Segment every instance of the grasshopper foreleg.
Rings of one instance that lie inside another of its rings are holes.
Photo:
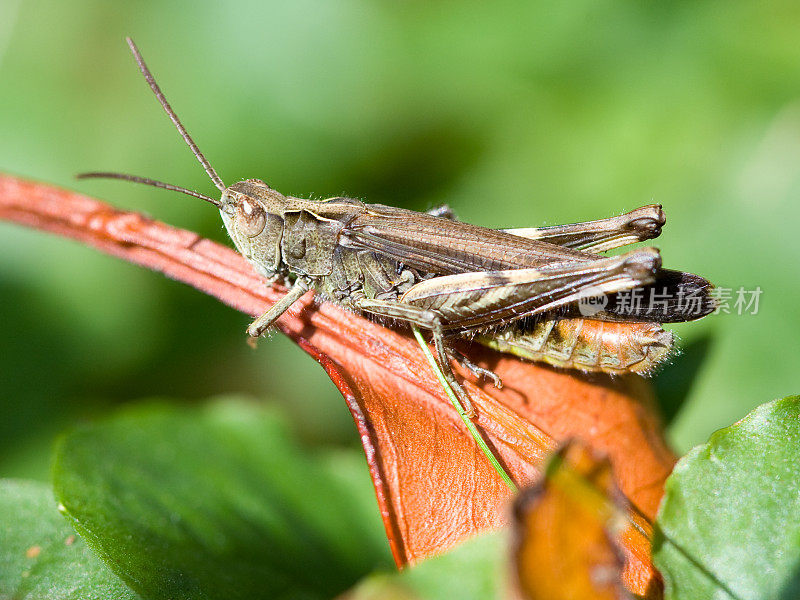
[[[256,318],[247,328],[247,333],[251,340],[258,338],[296,301],[306,293],[310,288],[309,283],[303,279],[297,279],[293,286],[282,299],[272,306],[263,314]]]

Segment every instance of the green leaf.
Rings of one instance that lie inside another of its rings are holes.
[[[392,564],[363,457],[358,457],[360,476],[354,476],[357,465],[340,454],[314,459],[304,455],[290,439],[281,421],[265,410],[242,402],[218,402],[201,409],[146,405],[127,410],[104,422],[80,429],[66,436],[58,446],[54,471],[56,496],[77,530],[122,579],[146,598],[327,598],[346,589],[367,572]]]
[[[705,598],[774,599],[795,600],[800,597],[800,395],[763,404],[741,421],[714,434],[707,444],[693,449],[677,465],[666,485],[666,492],[658,516],[653,558],[665,578],[667,598],[676,600]]]
[[[0,480],[0,599],[63,600],[133,600],[140,598],[97,558],[58,512],[50,487],[43,483],[19,480]]]
[[[390,574],[375,574],[362,581],[348,596],[348,600],[450,600],[455,597],[461,600],[489,600],[493,598],[507,598],[509,571],[507,564],[509,543],[507,534],[501,531],[481,535],[460,544],[447,553],[426,560],[403,572]]]

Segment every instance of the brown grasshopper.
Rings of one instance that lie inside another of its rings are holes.
[[[192,140],[158,86],[133,41],[127,40],[142,74],[162,106],[221,194],[220,200],[175,185],[119,173],[87,173],[79,176],[123,179],[180,192],[208,201],[219,209],[226,228],[238,251],[266,278],[286,278],[293,283],[285,297],[252,322],[246,332],[252,339],[260,336],[296,301],[312,288],[322,297],[356,311],[414,325],[430,331],[440,369],[470,415],[472,403],[452,372],[450,338],[478,337],[483,343],[503,351],[562,367],[613,373],[647,372],[669,353],[673,338],[659,324],[696,319],[714,310],[709,281],[695,275],[662,269],[658,250],[646,247],[615,256],[602,256],[597,253],[658,236],[665,221],[661,206],[649,205],[615,218],[546,228],[495,230],[457,221],[446,207],[425,213],[339,197],[316,201],[285,196],[259,180],[249,179],[226,186]],[[622,294],[632,290],[652,293],[661,288],[660,302],[622,310]],[[477,375],[490,376],[499,387],[497,376],[461,357],[462,363]],[[588,319],[580,309],[585,298],[600,300]]]

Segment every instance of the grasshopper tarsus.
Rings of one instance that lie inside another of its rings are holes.
[[[475,419],[478,416],[470,402],[468,406],[462,406],[461,413],[463,416],[471,420]]]
[[[493,371],[482,367],[472,362],[466,355],[459,351],[452,351],[457,361],[477,378],[491,380],[496,389],[503,389],[502,379]]]

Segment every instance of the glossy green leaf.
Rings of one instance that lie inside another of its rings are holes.
[[[57,506],[49,486],[43,483],[19,480],[0,480],[0,599],[28,600],[135,600],[139,597],[96,557],[65,519],[58,513]]]
[[[428,559],[403,572],[375,574],[361,582],[349,596],[349,600],[448,600],[455,598],[462,600],[489,600],[493,598],[506,598],[509,586],[510,569],[507,564],[508,556],[508,536],[503,532],[495,532],[478,536],[460,544],[445,554]]]
[[[714,434],[708,443],[694,449],[679,462],[668,481],[657,524],[660,531],[654,542],[654,561],[665,577],[667,598],[673,600],[720,599],[735,598],[751,600],[762,599],[795,600],[800,597],[800,395],[763,404],[739,422]]]
[[[252,405],[230,401],[214,403],[204,408],[181,408],[147,405],[129,409],[107,421],[75,431],[64,438],[58,447],[54,472],[56,495],[81,536],[134,589],[147,598],[328,598],[342,591],[374,568],[392,565],[366,467],[358,456],[357,464],[342,455],[310,458],[299,451],[276,416]]]

